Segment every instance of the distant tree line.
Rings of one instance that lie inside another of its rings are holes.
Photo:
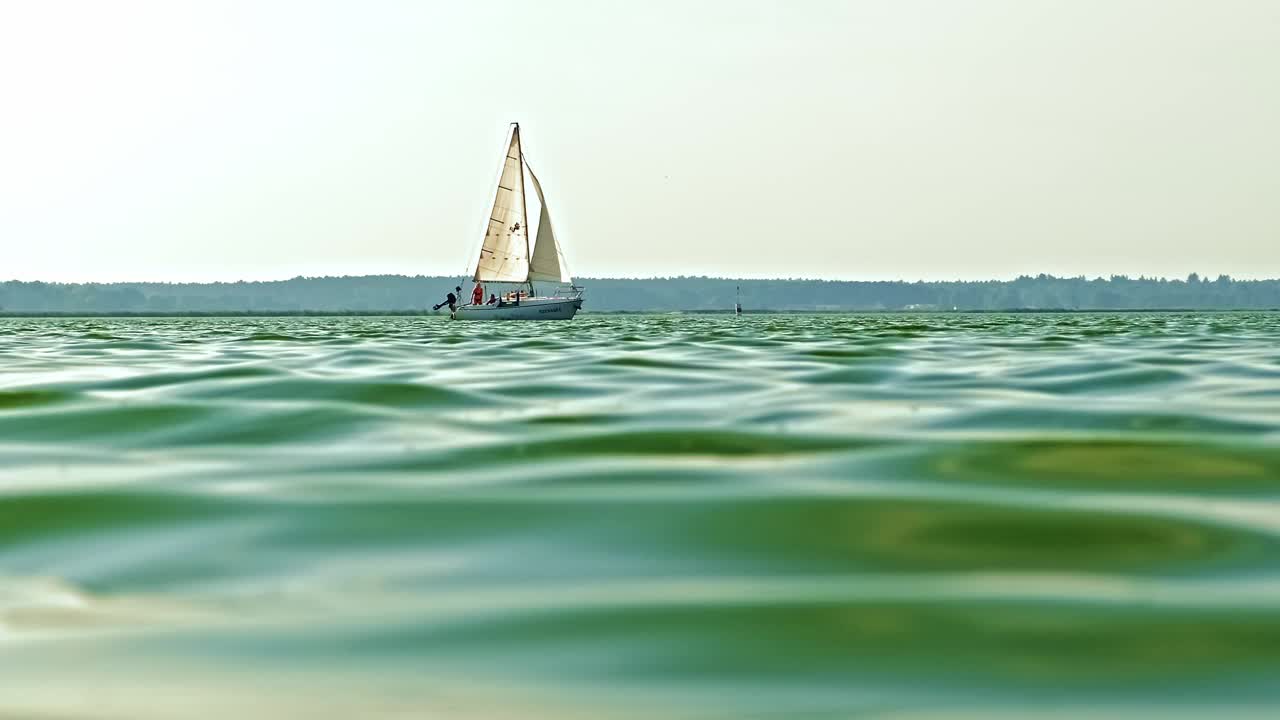
[[[741,302],[748,311],[929,310],[1098,309],[1280,309],[1280,280],[1234,280],[1224,275],[1210,281],[1193,274],[1184,279],[1113,276],[1109,278],[1057,277],[1042,274],[1013,280],[925,282],[884,281],[864,282],[787,279],[748,280],[702,277],[677,277],[642,279],[584,279],[588,311],[691,311],[732,310],[736,288],[741,287]],[[283,281],[212,283],[152,283],[72,284],[12,281],[0,283],[0,312],[111,313],[220,313],[426,311],[457,284],[469,295],[470,282],[457,277],[383,275],[351,277],[298,277]]]

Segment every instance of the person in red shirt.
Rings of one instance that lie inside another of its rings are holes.
[[[472,305],[480,305],[484,303],[484,290],[483,285],[477,282],[473,290],[472,297]]]

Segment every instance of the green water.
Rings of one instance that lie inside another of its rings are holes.
[[[0,320],[0,717],[179,718],[193,717],[702,718],[1270,716],[1280,704],[1280,314],[749,316],[581,317],[567,324],[463,324],[436,318]]]

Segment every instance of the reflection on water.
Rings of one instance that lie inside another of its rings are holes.
[[[435,318],[1,320],[0,329],[0,716],[123,718],[218,717],[791,717],[1270,716],[1280,692],[1280,314],[1169,314],[580,317],[569,324],[462,324]]]

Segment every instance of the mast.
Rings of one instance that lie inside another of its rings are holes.
[[[526,257],[531,264],[532,254],[529,242],[529,228],[526,191],[524,175],[525,169],[525,163],[522,143],[519,137],[519,123],[514,123],[514,132],[516,137],[520,166],[520,183],[521,189],[522,211],[526,249]],[[528,284],[531,298],[534,294],[532,282],[527,273],[525,284]]]

